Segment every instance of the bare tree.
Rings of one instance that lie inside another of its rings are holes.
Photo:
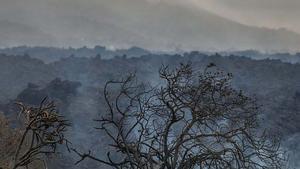
[[[227,168],[234,169],[275,169],[283,167],[284,155],[280,150],[279,140],[269,136],[258,128],[259,109],[255,101],[247,96],[241,91],[233,89],[230,83],[232,76],[216,69],[214,64],[210,64],[203,72],[195,72],[190,64],[182,64],[177,69],[173,70],[165,66],[160,69],[159,74],[163,82],[160,86],[153,88],[138,84],[133,75],[119,81],[110,81],[105,84],[104,95],[109,112],[98,121],[100,125],[99,129],[111,140],[111,151],[107,152],[106,159],[95,158],[92,153],[82,153],[74,150],[81,158],[77,163],[89,158],[116,168],[149,169],[191,169],[195,168],[206,169],[223,169]]]
[[[24,130],[22,134],[15,153],[14,160],[13,169],[24,167],[28,168],[32,164],[37,161],[43,162],[45,168],[46,168],[45,157],[46,156],[57,152],[57,145],[64,144],[68,145],[68,141],[66,140],[64,136],[66,129],[69,125],[69,123],[64,117],[59,115],[57,111],[53,102],[47,102],[47,99],[45,98],[38,107],[27,106],[21,103],[17,103],[21,109],[20,114],[21,118],[24,123]]]

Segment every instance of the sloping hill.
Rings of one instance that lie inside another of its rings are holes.
[[[34,45],[38,44],[43,45],[55,45],[55,39],[49,34],[44,32],[34,25],[31,26],[26,24],[16,22],[12,22],[7,20],[0,20],[0,46],[16,46],[25,44],[30,45]]]
[[[205,50],[247,49],[272,50],[297,50],[300,44],[300,35],[285,29],[276,29],[260,28],[241,24],[211,13],[205,10],[187,7],[164,1],[156,3],[151,3],[145,0],[122,0],[115,1],[105,0],[101,1],[95,0],[91,0],[87,2],[70,0],[58,1],[45,1],[31,0],[31,6],[19,7],[18,16],[13,15],[16,11],[12,10],[10,19],[19,24],[26,25],[34,29],[30,30],[28,35],[21,26],[16,25],[17,29],[4,29],[6,24],[0,23],[0,34],[1,44],[10,45],[16,41],[24,43],[40,45],[41,44],[73,46],[96,45],[94,44],[113,45],[117,47],[139,46],[152,49],[173,49],[177,48]],[[51,38],[58,43],[52,43]],[[5,15],[9,15],[8,9]],[[36,5],[43,8],[36,8]]]

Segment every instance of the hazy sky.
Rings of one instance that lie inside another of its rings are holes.
[[[238,21],[244,24],[269,27],[274,28],[284,27],[296,31],[300,34],[300,22],[299,18],[300,14],[300,0],[146,0],[147,1],[154,3],[158,3],[162,1],[166,1],[170,3],[178,3],[188,6],[202,8],[233,20]],[[58,8],[63,7],[67,10],[80,4],[84,8],[90,5],[100,4],[106,1],[111,4],[117,5],[121,1],[119,0],[46,0],[0,0],[0,19],[11,19],[19,17],[25,10],[28,15],[31,11],[34,17],[39,17],[38,14],[47,11],[47,7],[55,4]],[[50,14],[48,10],[48,15],[56,15],[54,14]],[[133,2],[136,0],[130,0]]]
[[[33,42],[30,44],[53,45],[58,45],[62,46],[71,45],[79,46],[85,44],[90,45],[102,42],[109,44],[125,44],[124,39],[128,45],[151,46],[149,41],[163,43],[156,46],[164,45],[169,46],[174,42],[180,42],[184,37],[188,37],[182,43],[191,45],[199,43],[199,39],[206,40],[207,37],[211,39],[211,44],[208,39],[205,47],[214,46],[212,36],[216,36],[223,37],[215,40],[216,41],[223,39],[220,46],[226,48],[240,47],[232,43],[227,47],[222,44],[230,44],[229,38],[233,35],[227,32],[237,31],[237,33],[243,33],[245,27],[238,28],[240,24],[258,27],[275,28],[286,28],[294,31],[300,34],[300,21],[298,18],[300,15],[300,0],[0,0],[0,38],[5,39],[0,42],[0,46],[11,45],[17,45],[29,42]],[[261,45],[255,41],[261,41],[260,36],[254,40],[245,42],[244,48],[251,48],[254,44]],[[212,17],[213,14],[236,22],[235,26],[231,27],[235,23]],[[289,34],[288,39],[289,43],[294,43],[293,35]],[[248,40],[253,30],[245,31],[250,34],[244,37]],[[227,27],[222,30],[216,28],[224,25]],[[202,34],[197,37],[198,41],[192,38],[198,34]],[[208,28],[202,25],[204,24],[213,25]],[[269,39],[264,44],[275,40]],[[181,46],[181,44],[173,44],[176,46]],[[279,41],[275,46],[280,46]],[[188,22],[189,18],[194,20]]]
[[[239,22],[245,24],[257,26],[261,26],[273,28],[279,28],[284,27],[296,31],[300,34],[300,22],[299,18],[300,14],[300,0],[190,0],[195,4],[208,10],[228,18]]]

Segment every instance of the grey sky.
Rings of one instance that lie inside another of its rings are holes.
[[[267,45],[266,49],[279,49],[277,48],[285,43],[284,49],[289,48],[293,44],[293,49],[299,44],[293,34],[282,31],[274,38],[272,37],[261,38],[261,35],[268,33],[273,37],[272,30],[257,29],[253,27],[262,27],[279,29],[283,27],[296,32],[300,34],[300,22],[297,17],[300,16],[300,0],[0,0],[0,38],[5,39],[0,42],[0,46],[14,46],[22,44],[37,45],[66,46],[70,45],[74,46],[91,45],[97,44],[112,45],[123,47],[134,45],[151,48],[157,48],[162,46],[165,48],[171,47],[196,48],[210,49],[215,48],[220,49],[239,48],[243,49],[250,48],[258,48],[260,44],[262,47]],[[268,43],[277,42],[273,46]],[[254,33],[257,37],[252,39]],[[282,38],[286,39],[278,43]],[[245,25],[251,26],[247,29]],[[236,38],[241,35],[245,37]]]
[[[300,22],[298,18],[300,15],[300,0],[183,0],[139,0],[142,1],[146,1],[156,3],[163,1],[167,1],[169,3],[180,3],[181,5],[194,6],[205,9],[227,18],[238,21],[244,24],[259,26],[272,27],[276,28],[280,27],[284,27],[291,29],[300,33]],[[9,18],[23,18],[20,15],[24,12],[28,14],[31,12],[36,17],[42,14],[53,15],[48,11],[47,7],[66,8],[64,12],[69,13],[71,9],[82,8],[92,8],[102,4],[106,1],[105,4],[114,5],[118,6],[119,0],[58,0],[0,0],[0,7],[1,19]],[[130,0],[133,4],[135,0]]]
[[[284,27],[295,31],[300,32],[300,22],[299,18],[300,14],[300,0],[191,0],[200,7],[203,7],[213,12],[225,17],[235,20],[244,24],[274,28]]]

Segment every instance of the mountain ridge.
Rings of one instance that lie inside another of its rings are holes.
[[[132,46],[139,46],[147,49],[162,50],[172,50],[176,49],[193,50],[206,50],[213,51],[233,49],[240,50],[254,49],[262,51],[299,51],[300,39],[300,34],[284,29],[275,29],[245,25],[208,11],[203,9],[192,8],[165,2],[151,3],[144,1],[130,0],[116,1],[119,3],[113,3],[107,0],[99,1],[92,0],[90,5],[75,0],[69,7],[71,0],[64,0],[64,4],[58,1],[49,2],[44,9],[45,11],[38,17],[25,10],[20,10],[20,16],[24,13],[25,19],[13,18],[11,22],[17,23],[9,28],[5,28],[5,24],[0,24],[0,37],[2,40],[2,46],[34,45],[67,46],[93,46],[99,44],[107,46],[113,46],[117,48],[126,48]],[[27,36],[19,29],[13,29],[14,26],[18,28],[20,24],[33,28],[38,33],[31,33]],[[23,34],[21,42],[15,34]],[[38,9],[29,8],[36,14]],[[16,44],[11,44],[11,42],[20,42]],[[39,40],[31,40],[34,37]]]

